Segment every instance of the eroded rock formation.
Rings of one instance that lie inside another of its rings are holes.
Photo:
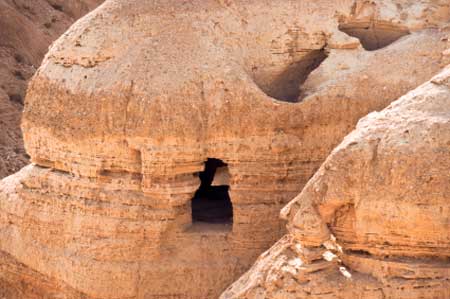
[[[23,125],[26,147],[33,164],[0,183],[0,264],[11,270],[0,273],[0,278],[9,298],[54,298],[58,296],[92,298],[215,298],[253,263],[257,256],[285,233],[284,224],[278,217],[280,209],[299,192],[330,152],[353,127],[359,118],[374,110],[378,110],[430,78],[450,62],[447,31],[443,29],[450,16],[447,3],[388,1],[373,4],[362,1],[187,1],[109,1],[81,20],[53,45],[31,83],[25,108]],[[193,221],[191,202],[194,197],[203,200],[218,190],[228,192],[233,218],[217,223]],[[374,29],[368,34],[354,26],[368,22]],[[359,40],[342,31],[359,37],[370,51],[364,49]],[[392,33],[378,33],[381,27]],[[214,172],[222,175],[214,181]]]
[[[450,163],[450,67],[430,81],[405,95],[381,112],[370,114],[359,122],[357,127],[330,155],[299,196],[284,209],[282,214],[288,221],[289,234],[284,237],[258,260],[253,268],[223,294],[221,299],[240,298],[372,298],[450,298],[450,179],[449,175]]]
[[[50,44],[58,37],[75,21],[103,1],[99,0],[0,0],[0,179],[17,171],[28,162],[28,158],[23,147],[22,135],[20,129],[20,120],[25,96],[25,92],[28,81],[38,68]]]

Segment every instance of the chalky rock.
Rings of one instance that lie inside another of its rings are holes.
[[[282,214],[288,221],[289,233],[268,251],[260,257],[252,269],[225,291],[221,298],[385,298],[405,299],[410,298],[450,298],[450,179],[449,175],[450,163],[450,67],[432,79],[405,95],[381,112],[371,113],[360,121],[356,129],[334,150],[297,198],[284,208]]]
[[[54,43],[29,87],[24,113],[23,126],[26,148],[34,164],[0,182],[0,264],[9,271],[0,271],[0,279],[8,293],[5,298],[94,298],[98,299],[161,298],[217,298],[223,290],[249,268],[258,256],[285,233],[285,223],[278,218],[281,208],[296,196],[332,150],[354,127],[359,118],[374,110],[381,110],[398,97],[428,80],[450,62],[450,57],[442,54],[448,47],[448,32],[443,27],[449,19],[448,5],[444,3],[389,1],[374,2],[362,1],[190,1],[110,0],[81,20]]]
[[[0,179],[19,171],[22,167],[29,163],[24,147],[20,125],[21,115],[27,84],[41,63],[51,43],[55,40],[78,19],[102,3],[103,0],[0,0],[0,141]]]

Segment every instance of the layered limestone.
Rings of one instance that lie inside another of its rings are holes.
[[[405,95],[381,112],[370,114],[359,122],[357,128],[334,150],[297,198],[282,210],[282,214],[288,221],[289,233],[268,251],[261,256],[252,269],[227,290],[220,298],[394,298],[398,299],[417,298],[450,298],[450,178],[448,170],[450,166],[450,67],[433,79]]]
[[[33,164],[0,183],[0,264],[11,270],[0,273],[0,277],[8,299],[23,296],[31,298],[55,298],[59,296],[89,298],[217,298],[226,287],[249,268],[256,258],[285,233],[285,224],[278,216],[281,208],[299,193],[330,152],[354,126],[359,118],[374,110],[380,110],[400,96],[428,80],[450,62],[448,36],[445,25],[449,18],[448,3],[396,1],[369,2],[361,1],[175,1],[109,0],[66,32],[51,48],[30,86],[26,101],[23,124],[26,147]],[[196,221],[191,204],[198,194],[211,192],[213,186],[227,191],[232,207],[232,217],[223,222],[212,219],[200,208],[201,221]],[[210,162],[220,166],[210,188],[202,190]],[[355,24],[371,23],[369,32],[353,29]],[[385,28],[389,34],[379,33],[379,28]]]
[[[56,39],[76,20],[100,4],[103,0],[0,0],[0,135],[0,179],[19,170],[28,162],[28,157],[25,152],[20,127],[20,122],[27,83],[39,66],[51,43]]]

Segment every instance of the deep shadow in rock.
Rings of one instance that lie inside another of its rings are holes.
[[[339,30],[351,36],[355,37],[359,39],[362,45],[366,50],[371,51],[377,50],[385,47],[391,44],[400,38],[404,36],[409,34],[409,30],[404,27],[385,22],[349,22],[347,23],[343,23],[339,25]]]
[[[230,186],[226,185],[220,185],[214,186],[213,183],[216,172],[219,167],[228,167],[222,160],[209,158],[205,163],[205,170],[198,175],[202,183],[196,192],[192,201],[192,222],[221,223],[232,223],[233,215],[232,203],[228,191]]]
[[[269,80],[266,79],[265,82],[257,76],[253,78],[258,87],[269,96],[278,100],[286,102],[297,102],[301,100],[299,99],[300,93],[300,87],[306,80],[310,73],[314,70],[326,59],[327,55],[324,49],[319,50],[312,50],[297,61],[293,62],[280,73],[275,75]]]

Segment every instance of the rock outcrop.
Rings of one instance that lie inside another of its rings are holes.
[[[76,20],[104,1],[96,0],[0,0],[0,179],[17,171],[28,162],[28,158],[23,147],[22,135],[20,129],[20,121],[27,83],[39,66],[51,43],[58,37]]]
[[[216,298],[233,281],[248,269],[257,257],[285,233],[284,224],[278,217],[280,209],[296,196],[332,150],[354,127],[359,118],[374,110],[381,110],[398,97],[428,80],[450,62],[448,35],[444,27],[450,15],[447,3],[396,1],[369,2],[365,1],[174,1],[110,0],[81,20],[54,43],[30,85],[24,112],[23,127],[26,147],[33,164],[0,182],[0,265],[12,270],[0,272],[0,278],[9,298],[55,298],[59,296],[89,298]],[[204,213],[218,213],[214,200],[231,212],[213,219]],[[191,203],[195,200],[201,204],[195,207],[196,219]],[[368,30],[362,30],[358,24],[369,24]]]
[[[268,251],[261,256],[252,269],[221,295],[221,299],[240,298],[392,298],[398,299],[417,298],[450,298],[450,124],[450,67],[430,81],[405,95],[381,112],[371,113],[359,122],[357,128],[334,150],[297,198],[284,209],[282,214],[288,221],[289,233]]]

